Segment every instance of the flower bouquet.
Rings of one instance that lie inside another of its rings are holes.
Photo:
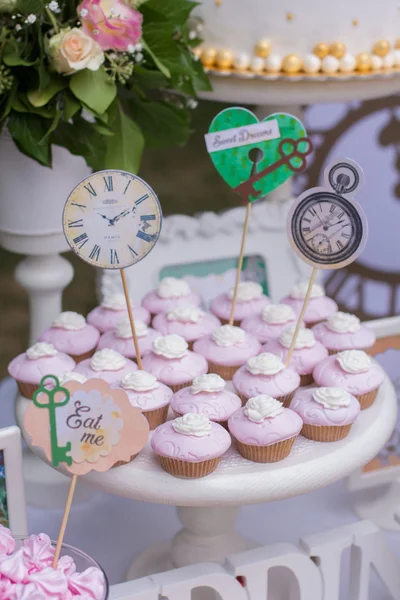
[[[144,145],[184,145],[190,133],[190,109],[195,108],[197,91],[209,89],[209,84],[194,50],[200,42],[201,26],[190,15],[197,3],[187,0],[83,0],[79,3],[72,0],[0,0],[0,118],[2,126],[7,127],[19,150],[46,166],[52,165],[52,144],[65,147],[73,154],[83,156],[92,169],[117,168],[137,173]]]

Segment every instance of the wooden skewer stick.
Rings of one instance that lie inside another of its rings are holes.
[[[137,338],[134,320],[129,295],[127,283],[125,275],[124,269],[120,269],[120,271],[124,292],[125,297],[127,305],[128,312],[135,349],[136,355],[136,359],[139,369],[143,370],[141,357],[138,340]]]
[[[55,569],[57,566],[65,533],[66,528],[72,503],[77,481],[78,476],[73,474],[71,481],[66,504],[61,525],[54,556],[52,566]]]
[[[239,258],[237,267],[237,271],[235,284],[230,317],[229,324],[233,326],[235,309],[236,305],[238,288],[241,274],[244,255],[245,244],[247,233],[250,213],[251,207],[250,201],[247,205],[245,220],[243,230]]]
[[[314,267],[311,274],[307,291],[304,301],[303,306],[298,319],[293,337],[292,342],[287,355],[285,362],[285,366],[287,369],[290,363],[296,342],[301,325],[311,294],[317,272],[317,268]]]

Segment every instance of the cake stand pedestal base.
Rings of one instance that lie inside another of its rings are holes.
[[[380,486],[363,489],[354,493],[353,504],[354,511],[360,519],[369,520],[382,529],[394,531],[400,531],[400,522],[399,518],[400,512],[400,477],[398,477],[391,482]]]

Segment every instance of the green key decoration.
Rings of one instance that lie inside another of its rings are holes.
[[[56,408],[65,406],[70,401],[70,393],[67,389],[60,386],[58,378],[53,375],[48,375],[41,378],[40,387],[34,392],[32,400],[35,406],[41,409],[48,409],[49,413],[50,434],[51,444],[51,458],[53,466],[57,467],[61,463],[65,463],[70,467],[72,464],[72,458],[66,454],[71,451],[71,443],[67,442],[65,446],[59,446],[57,436],[56,413]],[[63,394],[64,399],[60,401],[56,401],[56,394]],[[47,404],[39,400],[42,395],[48,398]]]
[[[302,171],[306,166],[305,157],[312,152],[312,143],[307,137],[304,125],[295,116],[284,113],[273,113],[260,122],[252,112],[244,108],[236,107],[223,110],[214,118],[206,135],[206,144],[213,163],[219,173],[229,186],[241,195],[243,203],[252,202],[271,192],[285,182],[296,172]]]

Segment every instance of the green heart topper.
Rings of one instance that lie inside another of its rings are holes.
[[[223,110],[213,119],[208,132],[213,136],[206,135],[206,143],[212,160],[217,170],[230,187],[236,188],[250,179],[255,172],[260,174],[266,168],[267,173],[254,182],[250,189],[236,189],[237,193],[247,192],[244,200],[252,202],[269,193],[284,183],[297,171],[302,170],[305,166],[305,160],[301,155],[305,156],[311,152],[311,144],[307,137],[304,141],[298,141],[307,136],[304,125],[295,116],[284,113],[275,113],[268,116],[260,123],[255,114],[244,108],[236,107]],[[259,149],[259,159],[256,163],[250,158],[252,149]],[[224,135],[218,136],[218,132],[237,129]],[[218,149],[226,143],[227,147]],[[256,141],[248,143],[251,138]],[[282,156],[290,160],[282,160]],[[247,131],[247,126],[253,126]],[[249,135],[250,130],[255,133]],[[261,139],[267,137],[273,139]],[[264,123],[268,126],[263,128]]]

